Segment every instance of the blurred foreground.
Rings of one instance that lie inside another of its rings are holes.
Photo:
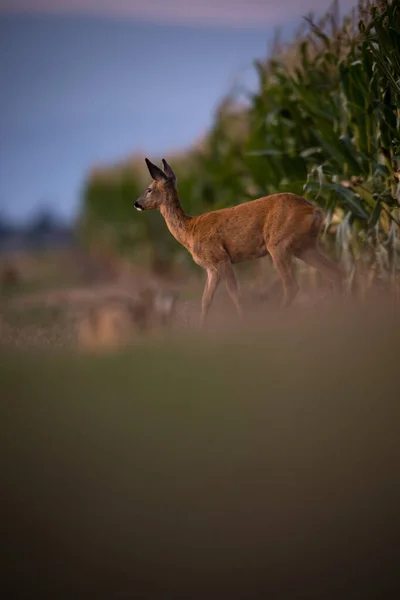
[[[364,299],[360,296],[337,301],[306,294],[286,313],[267,302],[251,309],[241,324],[224,302],[225,292],[219,293],[208,330],[200,333],[189,327],[156,328],[156,335],[138,337],[129,347],[109,350],[100,355],[76,353],[72,345],[46,344],[39,353],[4,342],[0,367],[2,492],[2,541],[6,555],[4,588],[11,590],[6,598],[172,598],[375,599],[400,597],[400,578],[395,549],[399,536],[399,367],[399,303],[395,296],[372,290]],[[197,289],[195,307],[199,309],[200,297]]]

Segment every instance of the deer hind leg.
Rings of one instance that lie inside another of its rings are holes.
[[[208,312],[221,277],[219,271],[215,268],[208,268],[207,271],[207,280],[203,294],[202,301],[202,307],[200,321],[200,327],[202,327],[205,323]]]
[[[317,269],[330,281],[336,294],[340,294],[342,290],[343,276],[341,269],[330,259],[320,252],[317,247],[313,247],[307,249],[299,254],[298,258]]]
[[[283,294],[282,307],[286,308],[292,303],[298,293],[299,289],[295,276],[291,252],[286,248],[282,248],[277,246],[273,248],[268,248],[268,251],[272,259],[274,265],[277,270],[283,285]]]
[[[223,268],[223,275],[225,282],[226,288],[230,297],[236,308],[238,314],[240,318],[244,315],[243,314],[240,298],[239,288],[236,276],[233,268],[230,263],[226,263]]]

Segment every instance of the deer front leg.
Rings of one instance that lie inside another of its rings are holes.
[[[204,326],[207,314],[212,301],[220,279],[220,273],[215,269],[207,269],[207,280],[203,294],[202,301],[202,308],[200,320],[200,327]]]

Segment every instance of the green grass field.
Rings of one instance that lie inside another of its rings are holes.
[[[0,373],[3,547],[6,551],[6,581],[14,591],[8,598],[277,598],[396,598],[397,576],[394,547],[398,535],[399,479],[399,307],[389,301],[364,307],[348,304],[278,313],[249,325],[218,332],[177,334],[166,339],[144,341],[129,350],[97,355],[56,352],[2,352]]]

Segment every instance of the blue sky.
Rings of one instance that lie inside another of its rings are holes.
[[[251,61],[265,54],[277,23],[246,23],[245,29],[229,22],[211,26],[205,21],[199,26],[173,18],[150,22],[147,13],[128,18],[120,14],[82,14],[78,11],[45,13],[22,10],[18,13],[7,12],[0,15],[0,212],[15,220],[28,220],[39,207],[48,206],[63,218],[74,218],[79,208],[79,192],[86,173],[94,164],[114,162],[140,150],[151,156],[186,147],[203,133],[212,122],[213,110],[236,76],[249,85],[255,82]],[[289,32],[300,20],[301,10],[278,21]]]

